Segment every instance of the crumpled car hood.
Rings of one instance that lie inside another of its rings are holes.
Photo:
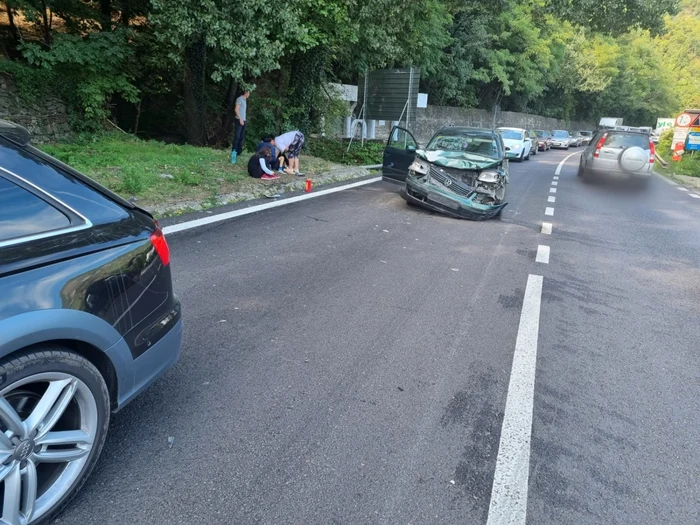
[[[415,153],[420,158],[438,166],[460,169],[479,170],[491,167],[498,164],[500,161],[456,151],[432,150],[428,151],[420,150]]]

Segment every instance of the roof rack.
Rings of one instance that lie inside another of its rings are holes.
[[[0,119],[0,136],[10,140],[22,146],[26,146],[31,140],[31,135],[27,129],[23,127],[8,121]]]

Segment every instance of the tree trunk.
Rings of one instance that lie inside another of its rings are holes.
[[[111,31],[112,15],[112,9],[111,0],[100,0],[101,27],[102,31]]]
[[[202,146],[207,144],[206,115],[204,100],[204,94],[206,70],[206,44],[203,37],[190,45],[186,51],[186,58],[184,80],[184,99],[185,133],[186,139],[189,144]]]
[[[50,47],[51,43],[51,33],[52,17],[46,4],[46,2],[42,1],[42,30],[43,42],[46,47]]]
[[[138,132],[138,129],[140,120],[142,104],[142,98],[138,103],[136,107],[136,113],[135,120],[133,128],[133,133],[135,136]]]
[[[216,145],[224,145],[231,134],[233,129],[236,94],[238,87],[238,82],[233,78],[231,78],[229,84],[226,96],[222,105],[222,112],[221,125],[216,135],[215,139]]]
[[[15,23],[14,17],[14,13],[9,1],[6,4],[6,9],[11,32],[13,38],[16,43],[19,43],[21,38],[19,31]]]

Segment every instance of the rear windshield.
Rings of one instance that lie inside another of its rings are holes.
[[[522,140],[523,138],[523,133],[515,130],[498,130],[501,135],[503,139]]]
[[[592,132],[588,131],[580,131],[580,135],[586,137],[592,136]]]
[[[552,136],[555,138],[567,138],[569,137],[569,133],[566,131],[564,131],[556,130],[552,132]]]
[[[538,137],[542,138],[547,136],[547,132],[542,130],[536,130],[535,132]]]
[[[619,148],[640,147],[644,149],[649,149],[649,138],[645,135],[634,133],[610,133],[607,137],[604,145],[613,148]]]

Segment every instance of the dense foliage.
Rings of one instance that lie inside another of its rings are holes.
[[[657,117],[672,116],[683,107],[700,106],[697,72],[700,68],[700,0],[403,0],[291,0],[273,5],[259,0],[240,2],[218,0],[6,0],[0,4],[0,70],[13,76],[28,102],[49,93],[63,98],[72,109],[78,126],[87,129],[99,127],[109,118],[125,129],[170,140],[186,140],[193,144],[223,144],[230,138],[234,102],[240,90],[251,87],[251,141],[262,133],[297,127],[307,132],[318,131],[348,109],[327,90],[327,82],[354,83],[366,69],[407,66],[421,68],[421,86],[433,104],[531,112],[559,118],[594,121],[603,116],[623,117],[628,124],[653,125]]]

